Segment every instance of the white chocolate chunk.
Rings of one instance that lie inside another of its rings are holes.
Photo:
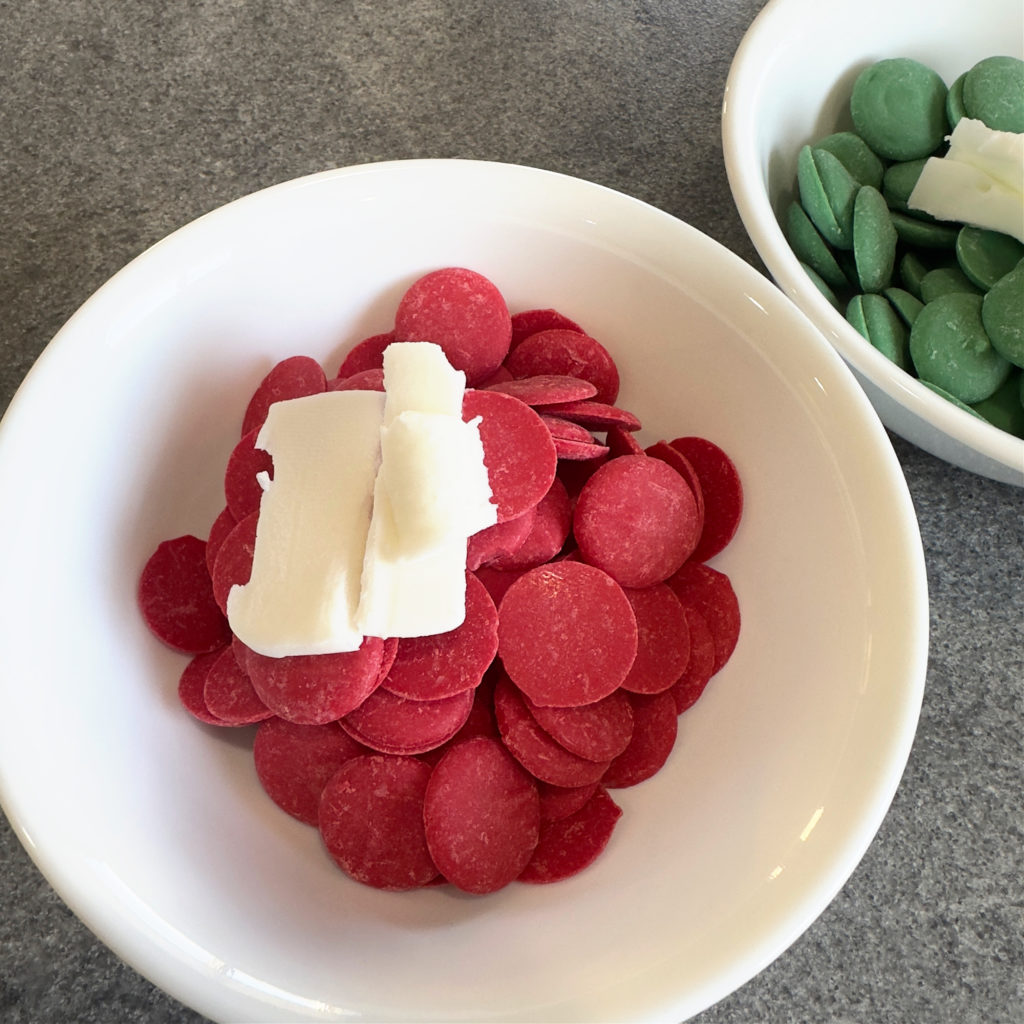
[[[949,149],[945,159],[971,164],[1016,193],[1024,192],[1024,134],[989,129],[980,119],[961,118],[948,138]]]
[[[461,415],[465,375],[451,368],[438,345],[400,342],[385,349],[385,385],[388,397],[381,443],[383,459],[374,490],[374,516],[366,548],[358,622],[365,635],[404,637],[433,635],[455,628],[464,621],[466,546],[469,535],[496,521],[477,422],[464,423]]]
[[[364,635],[387,637],[413,637],[439,634],[457,628],[465,619],[465,590],[466,538],[455,537],[414,559],[404,559],[395,555],[398,544],[395,535],[394,522],[386,492],[378,480],[374,502],[374,514],[367,542],[357,623]]]
[[[255,444],[270,453],[275,469],[262,495],[250,581],[231,588],[226,607],[234,634],[255,651],[273,657],[357,650],[363,637],[356,624],[366,540],[371,520],[373,483],[378,470],[380,428],[385,395],[370,391],[328,392],[271,405]]]
[[[382,459],[380,478],[390,504],[394,529],[394,557],[408,559],[417,558],[459,537],[464,541],[475,532],[496,522],[496,509],[492,502],[477,423],[464,423],[460,417],[420,412],[404,411],[382,431]]]
[[[425,342],[390,345],[384,356],[386,393],[342,390],[272,404],[255,443],[273,457],[273,474],[257,473],[262,492],[251,580],[230,590],[227,609],[234,634],[255,651],[271,657],[356,651],[364,636],[411,637],[445,633],[464,622],[467,537],[497,521],[477,421],[462,422],[465,375],[451,368],[439,347]]]
[[[949,138],[950,146],[946,156],[927,160],[908,201],[908,206],[942,220],[959,222],[1008,234],[1024,242],[1024,135],[988,129],[982,122],[962,117]]]
[[[424,342],[396,342],[386,347],[383,357],[384,381],[387,398],[385,406],[384,426],[388,427],[402,412],[411,411],[448,415],[460,417],[465,386],[465,373],[454,369],[448,362],[440,345]]]

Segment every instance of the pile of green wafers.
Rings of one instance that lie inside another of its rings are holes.
[[[854,82],[849,109],[853,130],[839,131],[800,149],[797,171],[797,197],[785,212],[783,227],[793,251],[820,291],[873,346],[942,397],[1014,435],[1024,437],[1024,244],[1008,233],[937,219],[907,203],[927,159],[945,153],[947,137],[961,117],[977,119],[994,131],[1024,133],[1024,60],[999,56],[980,61],[948,86],[934,70],[910,58],[889,58],[865,68]]]

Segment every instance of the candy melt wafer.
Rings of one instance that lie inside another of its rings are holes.
[[[523,882],[538,884],[560,881],[578,873],[594,861],[605,848],[622,813],[621,809],[604,788],[597,788],[589,800],[578,810],[567,816],[545,823],[541,830],[537,846],[529,862],[518,877]]]
[[[506,677],[498,681],[495,692],[495,708],[499,732],[505,746],[522,766],[534,778],[557,786],[569,788],[593,784],[600,780],[608,766],[608,761],[598,761],[575,754],[557,741],[541,726],[531,712],[522,693]]]
[[[607,349],[562,313],[540,307],[511,316],[494,284],[463,268],[441,269],[410,285],[391,325],[355,344],[329,382],[312,360],[293,356],[268,372],[249,405],[247,433],[231,453],[224,473],[225,503],[204,541],[189,536],[160,545],[139,579],[139,605],[156,635],[192,656],[177,680],[179,701],[195,720],[221,729],[254,724],[253,763],[258,782],[282,812],[319,830],[325,852],[353,881],[391,892],[447,885],[481,897],[514,882],[554,883],[586,869],[613,843],[622,809],[608,792],[645,783],[667,763],[678,738],[677,717],[691,709],[732,656],[740,626],[738,597],[727,574],[705,563],[732,542],[743,511],[738,467],[714,441],[693,434],[671,440],[643,437],[642,418],[618,404],[619,374]],[[270,405],[309,390],[386,391],[382,353],[395,339],[430,330],[470,379],[461,397],[462,421],[477,424],[497,519],[465,542],[465,598],[461,625],[438,634],[364,638],[358,650],[334,654],[258,655],[233,635],[223,613],[232,587],[249,581],[262,500],[259,475],[274,469],[255,444],[257,428]]]
[[[306,355],[298,355],[283,360],[275,365],[263,379],[250,401],[243,417],[242,437],[261,427],[271,403],[323,392],[326,387],[326,376],[319,363]]]
[[[680,567],[693,552],[699,538],[700,523],[694,494],[678,474],[663,461],[642,456],[626,456],[611,460],[596,471],[580,492],[574,512],[573,528],[581,553],[586,560],[602,569],[624,587],[642,587],[663,581]]]
[[[191,534],[162,542],[144,566],[138,585],[137,599],[143,618],[153,633],[169,646],[185,653],[203,653],[223,646],[230,638],[230,630],[217,602],[206,563],[205,543]]]
[[[349,759],[338,769],[325,786],[318,807],[319,827],[326,849],[342,870],[358,881],[376,888],[398,891],[420,887],[432,881],[438,873],[427,845],[423,822],[424,797],[432,774],[430,766],[413,758],[365,755]]]
[[[498,523],[518,517],[537,504],[549,489],[556,473],[557,457],[550,433],[538,414],[530,407],[512,396],[492,391],[471,390],[466,393],[463,404],[463,418],[468,422],[480,417],[480,433],[493,498],[498,508]]]
[[[504,595],[499,608],[499,655],[512,681],[538,705],[577,706],[598,700],[615,691],[629,672],[637,652],[637,626],[630,604],[618,583],[601,569],[582,563],[564,561],[531,569],[520,577]]]
[[[565,329],[552,329],[533,334],[518,345],[509,355],[506,364],[513,376],[518,378],[549,374],[579,377],[595,385],[597,399],[604,403],[613,403],[618,395],[620,382],[618,370],[610,354],[599,341],[578,331]]]
[[[351,758],[371,753],[334,723],[319,725],[299,725],[273,716],[259,726],[253,741],[253,757],[256,774],[269,797],[285,812],[303,822],[314,826],[318,824],[320,799],[325,786],[338,769]]]
[[[263,655],[249,649],[236,640],[234,645],[239,652],[239,663],[244,665],[260,698],[278,716],[299,724],[322,724],[335,721],[361,705],[377,686],[384,644],[380,638],[366,637],[357,651],[331,654],[300,655],[276,658]]]
[[[258,695],[247,672],[238,662],[233,647],[228,647],[218,656],[206,673],[203,688],[203,700],[209,713],[222,724],[239,726],[257,723],[272,717],[273,713]]]
[[[536,849],[540,830],[540,803],[535,783],[497,740],[479,736],[451,748],[433,770],[426,790],[423,817],[428,850],[445,878],[460,889],[475,894],[494,892],[520,876]]]
[[[466,372],[467,382],[473,386],[485,379],[499,367],[507,354],[511,340],[511,318],[503,297],[495,285],[482,275],[465,268],[443,268],[424,276],[413,283],[403,296],[396,311],[394,332],[396,341],[431,341],[441,346],[453,368]]]
[[[413,700],[428,701],[449,697],[474,689],[493,660],[497,647],[497,610],[485,587],[471,573],[467,573],[466,615],[462,624],[451,632],[424,637],[399,639],[395,658],[381,685],[393,694]]]
[[[244,435],[233,450],[229,458],[225,474],[224,488],[227,507],[236,522],[258,510],[263,490],[260,483],[260,474],[272,475],[273,469],[272,459],[268,452],[256,446],[259,427]]]

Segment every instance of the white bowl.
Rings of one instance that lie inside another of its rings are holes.
[[[905,483],[883,428],[841,360],[778,290],[734,255],[674,218],[616,192],[556,174],[519,167],[459,161],[414,161],[354,167],[286,183],[227,205],[170,236],[118,273],[63,328],[26,379],[0,429],[1,647],[0,798],[30,854],[66,902],[119,956],[182,1001],[215,1020],[680,1020],[719,1000],[775,959],[829,903],[871,843],[904,770],[921,703],[927,647],[927,597],[921,542]],[[398,295],[421,272],[455,263],[481,270],[500,286],[513,309],[552,305],[582,323],[617,354],[623,373],[622,403],[645,419],[645,440],[700,432],[734,455],[746,488],[746,516],[733,542],[714,562],[734,580],[745,621],[737,651],[682,723],[679,742],[665,770],[635,789],[616,791],[626,811],[604,856],[576,878],[551,886],[514,885],[488,898],[470,898],[442,889],[390,895],[352,883],[328,861],[315,831],[283,815],[262,793],[251,768],[248,731],[226,734],[198,725],[177,706],[176,681],[186,659],[155,643],[138,617],[134,593],[140,568],[159,540],[190,531],[203,536],[221,504],[221,476],[248,394],[274,359],[299,352],[317,356],[333,372],[347,344],[388,327]]]
[[[983,57],[999,54],[1024,55],[1024,7],[1016,0],[899,0],[860,0],[855,4],[800,0],[770,0],[748,29],[731,65],[723,107],[723,144],[728,177],[741,218],[769,273],[848,362],[887,427],[926,451],[960,467],[1003,482],[1024,486],[1024,442],[943,400],[872,347],[821,294],[805,274],[786,240],[778,220],[795,194],[798,149],[850,124],[848,104],[853,82],[862,69],[876,60],[898,56],[913,57],[934,68],[949,83]]]

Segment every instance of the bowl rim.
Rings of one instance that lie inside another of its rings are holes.
[[[771,276],[858,375],[892,402],[904,408],[929,427],[1006,470],[1000,479],[1024,487],[1024,441],[942,398],[909,373],[900,369],[862,337],[809,279],[789,245],[770,201],[757,144],[758,98],[767,88],[766,79],[774,42],[780,32],[792,33],[799,24],[814,23],[808,13],[818,5],[812,0],[770,0],[750,24],[735,53],[727,77],[722,108],[722,140],[727,177],[741,219],[757,251]]]
[[[914,574],[909,588],[917,599],[915,609],[916,629],[905,653],[907,685],[894,738],[881,763],[873,766],[884,784],[875,785],[865,803],[869,811],[850,830],[852,839],[843,845],[843,856],[828,866],[820,883],[805,894],[799,906],[791,907],[773,932],[772,947],[753,950],[705,987],[703,1009],[718,1001],[750,979],[785,951],[820,915],[852,873],[877,834],[902,777],[914,737],[923,696],[928,647],[927,581],[918,524],[900,465],[877,416],[840,357],[808,327],[804,334],[838,376],[849,381],[847,398],[861,409],[866,442],[880,458],[878,472],[883,475],[899,516],[893,526],[904,534],[906,559]],[[550,171],[485,161],[426,159],[402,161],[384,161],[322,171],[276,184],[231,201],[182,226],[132,260],[89,297],[56,335],[24,382],[0,424],[0,473],[4,466],[11,431],[5,430],[42,380],[50,363],[59,360],[64,347],[75,341],[75,323],[138,272],[152,254],[198,224],[224,216],[224,211],[338,178],[370,173],[415,173],[418,167],[453,168],[471,175],[496,173],[561,179],[622,204],[630,204],[664,220],[682,238],[710,247],[737,269],[753,299],[785,309],[802,324],[807,322],[788,298],[748,264],[719,243],[671,215],[607,187]],[[9,813],[19,802],[8,790],[0,758],[0,801],[31,857],[62,898],[117,955],[165,990],[210,1012],[214,1006],[202,991],[204,979],[197,975],[183,983],[180,964],[173,963],[162,948],[139,948],[137,931],[117,932],[120,919],[106,908],[100,914],[55,853],[38,847],[17,813]]]

